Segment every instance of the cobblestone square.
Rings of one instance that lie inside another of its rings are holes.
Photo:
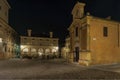
[[[110,71],[106,69],[107,67],[110,68],[109,66],[97,66],[87,67],[81,66],[77,64],[72,64],[68,63],[61,59],[47,60],[34,60],[30,59],[32,60],[22,59],[15,59],[13,60],[8,60],[0,61],[0,80],[18,80],[18,79],[22,80],[26,80],[33,79],[31,80],[42,79],[55,79],[59,80],[64,79],[78,79],[82,80],[84,79],[91,80],[95,79],[96,80],[100,79],[101,80],[101,79],[106,80],[110,79],[113,80],[120,79],[120,73],[114,72],[115,71]]]

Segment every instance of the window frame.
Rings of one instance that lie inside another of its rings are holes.
[[[103,35],[104,37],[108,37],[108,27],[103,27]]]

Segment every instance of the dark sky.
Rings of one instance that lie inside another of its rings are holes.
[[[86,3],[85,12],[90,12],[91,14],[92,15],[105,18],[105,17],[110,16],[112,16],[112,19],[120,21],[120,0],[8,0],[8,3],[9,1],[11,7],[10,12],[9,19],[9,23],[16,31],[22,35],[25,35],[28,28],[31,28],[33,31],[33,33],[44,33],[48,34],[50,30],[54,32],[54,36],[60,38],[61,43],[62,42],[68,33],[67,29],[70,25],[72,21],[72,17],[71,12],[74,6],[77,1],[84,2]]]

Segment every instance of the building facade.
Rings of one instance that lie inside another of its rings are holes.
[[[7,1],[8,0],[0,0],[0,59],[10,58],[15,57],[19,54],[19,44],[18,46],[19,42],[19,38],[17,32],[12,28],[11,27],[8,23],[8,16],[10,7]]]
[[[70,50],[70,37],[69,37],[65,39],[65,45],[61,50],[61,52],[62,58],[66,59],[68,62]]]
[[[52,56],[57,57],[58,57],[59,53],[59,49],[58,42],[59,39],[57,38],[53,38],[53,34],[54,33],[50,32],[50,37],[35,37],[31,36],[31,34],[32,30],[28,30],[28,36],[21,36],[21,54],[23,58],[25,56],[23,55],[31,56],[31,57],[35,56],[43,58],[41,57],[45,56],[44,57],[50,56],[48,57],[54,57]]]
[[[72,62],[76,62],[85,65],[89,65],[104,64],[119,63],[120,61],[120,27],[120,22],[117,22],[110,19],[110,17],[105,19],[92,16],[90,13],[84,14],[84,8],[85,4],[83,3],[77,2],[72,11],[73,19],[73,21],[69,28],[70,38],[70,51],[69,55],[70,55],[69,61]]]

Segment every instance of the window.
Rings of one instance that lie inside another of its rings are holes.
[[[76,36],[77,38],[78,36],[78,27],[76,27],[76,32],[75,30]]]
[[[103,36],[106,37],[108,36],[108,27],[103,27]]]

